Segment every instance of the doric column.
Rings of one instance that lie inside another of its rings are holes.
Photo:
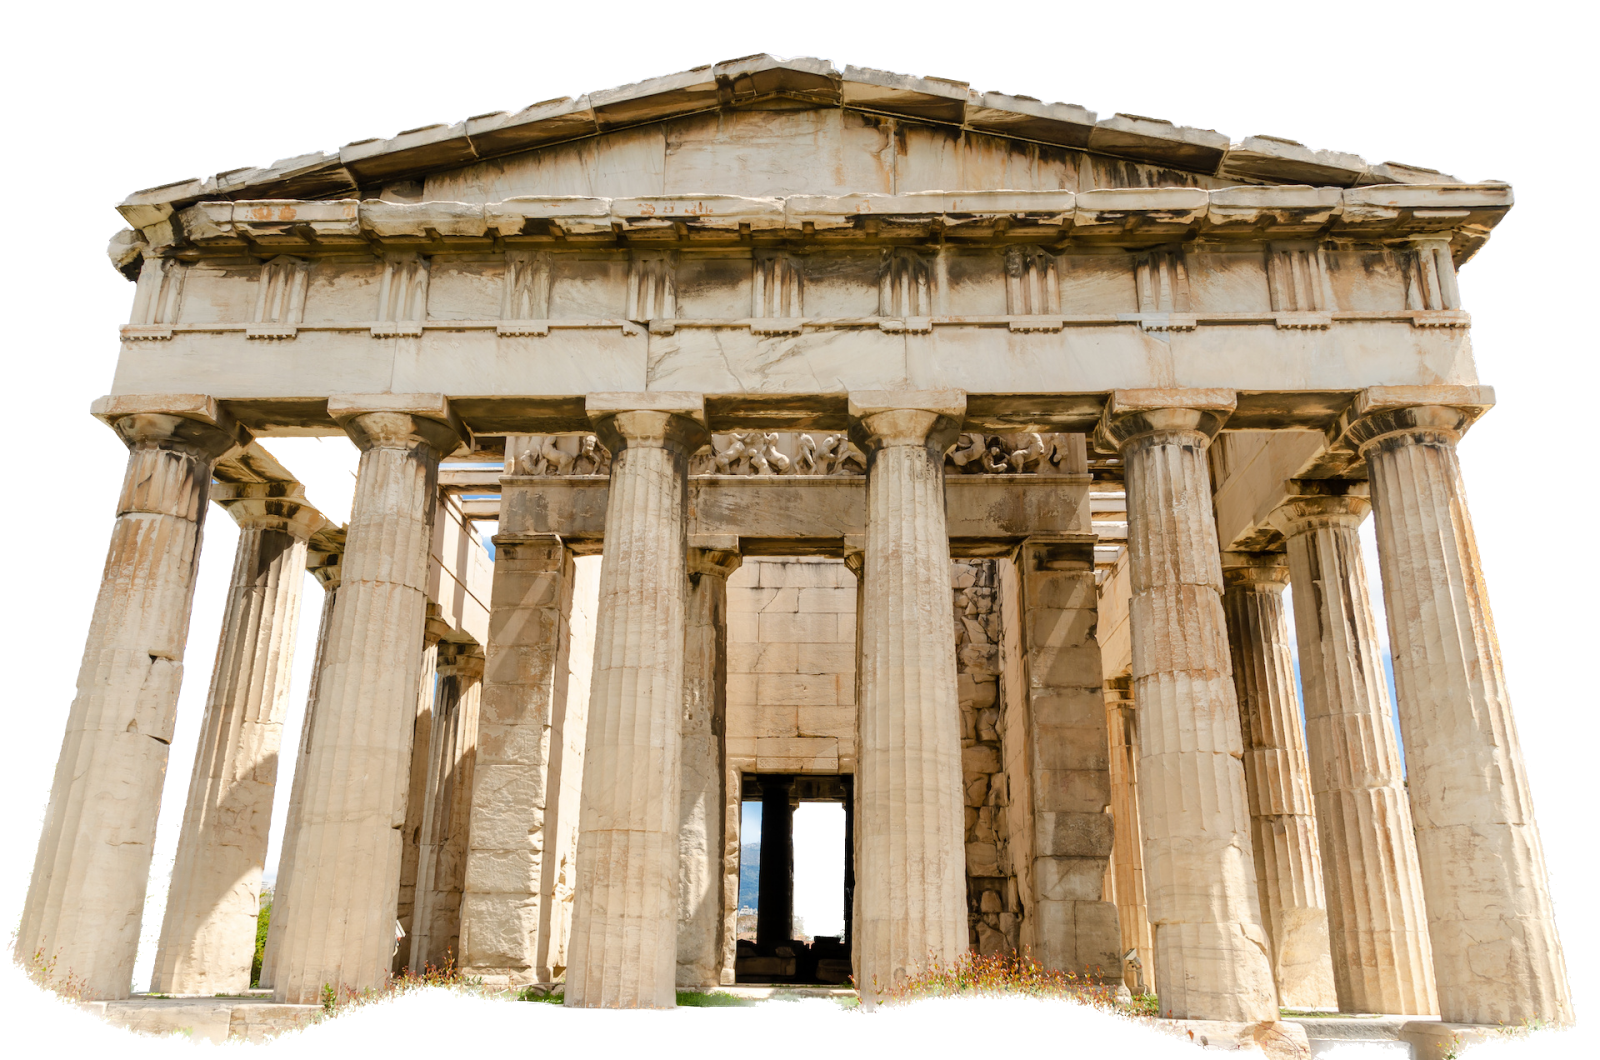
[[[850,396],[851,438],[867,457],[867,527],[861,601],[856,798],[857,891],[852,940],[857,982],[870,991],[897,983],[931,960],[948,963],[968,949],[960,717],[956,681],[943,463],[966,414],[964,392],[948,391],[855,393]]]
[[[325,661],[333,611],[340,582],[344,535],[343,529],[322,533],[319,549],[307,551],[307,571],[315,576],[324,591],[317,638],[302,727],[291,765],[293,770],[285,827],[280,849],[280,858],[274,884],[275,914],[270,917],[259,980],[260,988],[271,989],[274,985],[277,955],[282,943],[284,918],[278,897],[285,893],[294,871],[294,856],[302,816],[310,743],[315,725],[315,708],[320,675]],[[329,544],[336,545],[337,551],[325,550]]]
[[[427,617],[424,629],[414,720],[410,734],[404,823],[401,829],[401,853],[396,905],[396,922],[401,933],[390,964],[394,973],[413,966],[418,887],[430,769],[432,761],[438,686],[439,646],[451,627],[441,618],[438,604],[426,604]]]
[[[765,775],[758,778],[762,793],[761,854],[758,878],[757,948],[765,955],[770,955],[777,946],[787,944],[793,937],[793,808],[792,803],[793,777],[785,775]]]
[[[1113,844],[1113,819],[1105,811],[1111,799],[1101,656],[1095,638],[1097,606],[1093,536],[1050,538],[1037,535],[1021,543],[1016,561],[1020,578],[1020,637],[1026,660],[1027,737],[1022,761],[1010,764],[1027,772],[1033,822],[1031,877],[1033,894],[1023,896],[1032,925],[1033,957],[1046,967],[1090,978],[1120,978],[1123,949],[1116,905],[1104,900],[1104,881]]]
[[[577,854],[577,874],[565,1002],[582,1007],[671,1008],[675,1003],[681,714],[683,710],[688,459],[708,440],[700,395],[671,393],[589,395],[587,409],[601,441],[613,454],[602,563]]]
[[[1114,391],[1101,425],[1101,440],[1121,453],[1126,476],[1131,576],[1132,677],[1140,734],[1139,790],[1148,913],[1154,929],[1155,978],[1162,1010],[1177,1018],[1253,1021],[1277,1018],[1277,997],[1261,925],[1250,837],[1238,713],[1221,599],[1222,581],[1206,455],[1210,440],[1234,407],[1231,390]]]
[[[1372,388],[1358,399],[1347,437],[1361,449],[1369,474],[1408,778],[1441,1017],[1445,1022],[1516,1024],[1533,1017],[1564,1024],[1573,1018],[1564,960],[1549,898],[1546,869],[1455,447],[1476,412],[1493,402],[1485,387]]]
[[[362,450],[342,577],[319,687],[293,875],[281,899],[286,924],[275,971],[275,996],[279,1002],[316,1003],[325,984],[357,990],[381,984],[391,965],[402,840],[426,617],[428,564],[440,458],[471,437],[440,395],[390,395],[332,397],[328,410]]]
[[[276,483],[224,484],[213,486],[213,497],[238,522],[240,533],[219,644],[193,770],[151,983],[152,992],[183,994],[239,993],[250,988],[261,883],[269,832],[309,536],[327,523],[306,501],[301,486]]]
[[[1431,1015],[1437,1011],[1421,881],[1381,650],[1377,638],[1358,529],[1370,506],[1363,496],[1296,497],[1273,513],[1271,522],[1286,537],[1300,657],[1311,783],[1317,816],[1336,990],[1341,1011]]]
[[[129,997],[163,780],[173,729],[198,556],[214,461],[250,438],[212,398],[196,395],[101,398],[93,413],[115,429],[130,451],[102,580],[90,626],[16,944],[16,955],[25,963],[37,955],[84,982],[87,999],[115,999]]]
[[[723,539],[693,538],[688,553],[689,586],[685,628],[685,692],[681,718],[680,811],[678,841],[679,873],[677,963],[678,987],[712,987],[720,985],[723,961],[724,791],[724,745],[726,702],[726,582],[741,563],[737,538]]]
[[[1223,553],[1223,600],[1240,721],[1253,853],[1262,918],[1281,1006],[1296,1008],[1332,1008],[1336,1003],[1320,858],[1283,593],[1289,579],[1289,567],[1280,553]]]
[[[478,731],[481,681],[484,670],[484,653],[475,643],[442,642],[438,650],[438,690],[435,698],[429,743],[429,763],[422,819],[411,949],[408,958],[410,971],[421,973],[428,967],[440,968],[458,959],[461,910]]]
[[[1113,899],[1117,907],[1123,955],[1131,951],[1137,964],[1126,962],[1125,979],[1129,990],[1146,993],[1154,991],[1152,933],[1146,906],[1141,825],[1138,817],[1137,785],[1139,750],[1137,719],[1130,678],[1123,676],[1106,679],[1105,698],[1108,730],[1110,797],[1114,842],[1111,869]]]
[[[563,841],[578,806],[562,801],[563,777],[581,776],[582,756],[569,753],[569,730],[584,728],[588,702],[568,696],[570,616],[574,579],[574,558],[558,536],[519,533],[504,522],[497,536],[484,681],[480,696],[478,734],[462,900],[459,966],[467,972],[512,985],[552,981],[551,948],[565,921],[556,922],[554,895],[557,878],[564,872],[569,887],[571,867],[562,865]]]

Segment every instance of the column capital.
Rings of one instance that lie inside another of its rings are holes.
[[[1270,552],[1244,552],[1222,551],[1221,558],[1224,587],[1236,586],[1280,592],[1289,584],[1289,568],[1286,554]]]
[[[309,540],[313,535],[333,525],[305,498],[303,486],[296,482],[240,483],[222,482],[213,484],[210,498],[223,507],[240,527],[282,531],[302,540]]]
[[[689,535],[687,556],[688,574],[693,578],[705,574],[726,578],[735,572],[742,564],[742,555],[739,550],[739,543],[736,535]]]
[[[966,409],[966,393],[956,389],[935,390],[871,391],[853,391],[848,395],[849,438],[867,457],[869,464],[880,449],[900,446],[925,447],[940,459],[958,440]]]
[[[426,610],[426,617],[424,629],[424,650],[437,646],[445,637],[452,632],[452,627],[442,617],[438,605],[428,602]]]
[[[865,535],[854,534],[843,536],[843,560],[846,566],[859,580],[863,574],[865,558],[866,540]]]
[[[91,406],[91,414],[112,428],[129,448],[155,448],[185,451],[213,462],[232,450],[248,445],[253,439],[253,435],[211,396],[198,394],[157,394],[153,395],[110,395],[96,399]]]
[[[406,449],[425,444],[443,457],[472,444],[472,433],[455,413],[443,394],[339,394],[328,398],[328,412],[363,452],[375,448]]]
[[[309,544],[307,556],[307,570],[316,577],[325,592],[336,592],[341,583],[343,555],[348,531],[342,526],[335,526],[330,522],[313,534]]]
[[[1374,386],[1362,391],[1336,428],[1346,441],[1365,456],[1376,449],[1391,448],[1430,441],[1453,446],[1473,423],[1495,403],[1494,388],[1480,385]]]
[[[1024,539],[1020,544],[1018,557],[1024,564],[1027,571],[1035,572],[1081,570],[1094,570],[1094,548],[1099,538],[1091,534],[1035,535]]]
[[[585,410],[600,442],[611,452],[613,460],[628,448],[661,448],[678,449],[688,456],[709,442],[710,436],[706,426],[703,394],[671,391],[667,392],[621,392],[588,394],[585,399]]]
[[[475,643],[452,641],[441,641],[439,645],[437,672],[441,677],[454,676],[470,679],[481,679],[484,672],[485,655],[482,648]]]
[[[1095,433],[1097,448],[1119,451],[1137,439],[1168,432],[1197,432],[1205,435],[1208,441],[1218,433],[1234,410],[1236,403],[1236,391],[1223,388],[1161,388],[1161,389],[1112,390]]]
[[[1267,522],[1288,539],[1320,528],[1333,527],[1358,528],[1371,509],[1371,502],[1365,495],[1350,493],[1341,495],[1309,495],[1293,497],[1285,501],[1268,516]]]

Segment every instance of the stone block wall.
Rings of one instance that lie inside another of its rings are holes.
[[[1010,792],[1005,762],[1006,724],[1002,686],[1004,665],[1001,614],[995,559],[952,560],[952,588],[958,692],[961,716],[969,936],[972,948],[982,955],[1007,954],[1021,949],[1021,905],[1011,847]]]
[[[737,762],[744,771],[778,773],[854,773],[855,752],[855,709],[856,579],[839,559],[750,557],[728,580],[727,752],[731,768]]]

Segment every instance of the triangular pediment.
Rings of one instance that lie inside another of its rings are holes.
[[[975,90],[965,83],[847,66],[841,71],[825,60],[756,55],[581,96],[349,144],[335,152],[316,153],[133,193],[119,209],[138,228],[195,202],[223,200],[375,198],[491,202],[524,195],[628,196],[715,193],[760,197],[805,194],[898,194],[951,189],[1084,190],[1119,187],[1222,187],[1240,184],[1353,186],[1453,181],[1434,171],[1392,163],[1372,164],[1350,153],[1314,150],[1292,141],[1258,135],[1233,144],[1225,134],[1124,113],[1104,119],[1080,106]]]

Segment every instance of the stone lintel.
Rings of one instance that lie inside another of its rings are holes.
[[[689,528],[691,546],[702,535],[736,538],[743,555],[846,555],[863,549],[866,530],[866,480],[859,476],[744,476],[689,479]],[[1006,556],[1025,538],[1093,541],[1087,501],[1091,484],[1086,476],[948,476],[945,491],[946,525],[953,555]],[[579,555],[599,550],[604,537],[609,493],[609,480],[600,476],[536,477],[507,476],[502,480],[501,533],[494,538],[496,546],[542,537],[558,540]]]
[[[1108,392],[1040,393],[1005,390],[968,392],[963,431],[990,433],[1091,433],[1101,421],[1108,401]],[[705,394],[705,425],[714,433],[755,430],[836,432],[849,427],[848,397],[842,392]],[[571,434],[592,431],[584,395],[449,396],[450,408],[472,431],[485,452],[492,451],[501,435]],[[1360,390],[1281,390],[1239,391],[1235,411],[1226,419],[1226,430],[1327,431],[1339,427]],[[220,406],[259,437],[342,434],[329,412],[328,398],[240,396],[220,399]],[[1147,390],[1123,390],[1123,394],[1152,393]]]

